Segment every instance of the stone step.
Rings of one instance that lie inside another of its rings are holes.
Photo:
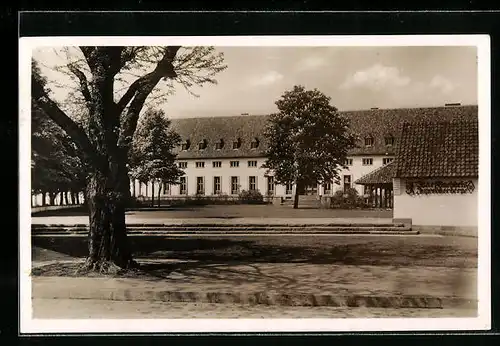
[[[371,227],[375,228],[380,227],[404,227],[404,223],[315,223],[304,223],[306,224],[292,223],[288,224],[284,223],[254,223],[250,224],[240,223],[194,223],[190,224],[186,223],[176,223],[164,224],[158,223],[152,224],[128,224],[126,228],[130,229],[143,228],[147,229],[156,228],[175,228],[179,227],[192,228],[204,228],[208,227],[227,228],[231,229],[242,228],[262,227],[271,228],[276,227],[281,228],[285,227],[290,228],[321,227]],[[88,225],[84,224],[32,224],[31,229],[62,229],[83,228],[88,229]]]

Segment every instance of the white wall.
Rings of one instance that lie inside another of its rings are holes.
[[[394,187],[394,205],[393,218],[411,218],[414,225],[423,226],[452,226],[477,227],[478,223],[478,208],[477,179],[465,179],[457,178],[455,179],[438,179],[442,181],[451,181],[472,180],[475,186],[473,193],[461,194],[434,194],[413,196],[405,193],[406,181],[403,179],[394,179],[393,183]]]
[[[204,177],[205,181],[205,195],[210,196],[213,192],[213,177],[220,176],[222,193],[231,195],[230,176],[239,176],[240,190],[249,190],[249,176],[257,176],[257,188],[263,195],[267,195],[267,179],[265,176],[266,169],[260,168],[265,162],[266,158],[239,158],[237,159],[200,159],[178,160],[176,162],[187,162],[187,168],[184,169],[188,187],[188,195],[196,195],[196,177]],[[363,186],[353,183],[358,179],[383,165],[383,158],[386,156],[352,156],[353,164],[347,170],[342,170],[340,174],[342,181],[340,185],[332,184],[332,194],[338,189],[343,189],[343,175],[351,175],[351,186],[356,188],[361,195],[363,192]],[[139,183],[135,182],[136,196],[151,196],[151,183],[148,184],[147,193],[145,185],[141,183],[141,189],[139,193]],[[180,196],[180,185],[171,185],[169,195],[162,191],[161,196]],[[285,196],[286,188],[281,185],[275,185],[275,196]],[[373,165],[362,165],[362,158],[373,158]],[[212,161],[222,161],[222,167],[218,168],[213,168]],[[257,160],[257,167],[248,167],[248,161]],[[239,161],[239,167],[230,167],[230,161]],[[204,168],[196,168],[196,162],[205,162]],[[318,189],[318,194],[325,194],[321,185]],[[159,188],[156,184],[155,189],[156,196]],[[295,192],[295,186],[292,190],[293,195]]]

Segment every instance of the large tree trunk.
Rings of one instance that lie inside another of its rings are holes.
[[[126,197],[123,193],[123,182],[117,173],[115,168],[108,176],[98,172],[91,174],[86,194],[89,210],[90,225],[89,238],[89,256],[86,262],[86,268],[89,269],[107,272],[115,268],[128,268],[135,264],[132,259],[132,255],[126,231],[125,214]]]
[[[64,203],[65,205],[69,205],[68,200],[68,193],[66,190],[64,193]]]
[[[42,192],[41,194],[42,196],[42,206],[46,206],[46,192]]]
[[[75,193],[72,191],[70,191],[71,204],[74,205],[76,204],[76,200]]]
[[[63,198],[65,196],[63,196],[64,194],[61,190],[59,194],[60,199],[59,204],[60,206],[64,205],[63,200],[64,202]]]

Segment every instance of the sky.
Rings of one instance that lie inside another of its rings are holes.
[[[192,89],[199,97],[192,96],[181,87],[160,106],[170,118],[237,115],[242,113],[257,114],[268,114],[276,111],[275,101],[286,91],[300,84],[309,89],[317,88],[331,98],[331,103],[341,111],[367,109],[374,107],[383,108],[442,106],[446,103],[477,104],[477,57],[476,47],[439,46],[407,47],[403,46],[393,47],[274,47],[217,47],[218,51],[223,52],[227,69],[217,75],[218,84]],[[34,58],[48,65],[55,60],[46,49],[34,53]],[[52,72],[42,71],[48,75]]]

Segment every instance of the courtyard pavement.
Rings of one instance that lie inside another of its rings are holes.
[[[220,303],[254,304],[292,306],[376,307],[409,308],[464,308],[469,309],[477,307],[476,268],[372,266],[368,265],[326,265],[302,263],[259,263],[237,264],[225,263],[213,264],[194,261],[184,261],[138,260],[151,268],[163,268],[156,271],[148,270],[148,276],[141,278],[65,277],[37,276],[32,277],[32,298],[37,299],[93,299],[97,300]],[[59,267],[67,261],[57,262]],[[38,265],[48,265],[48,261]]]

